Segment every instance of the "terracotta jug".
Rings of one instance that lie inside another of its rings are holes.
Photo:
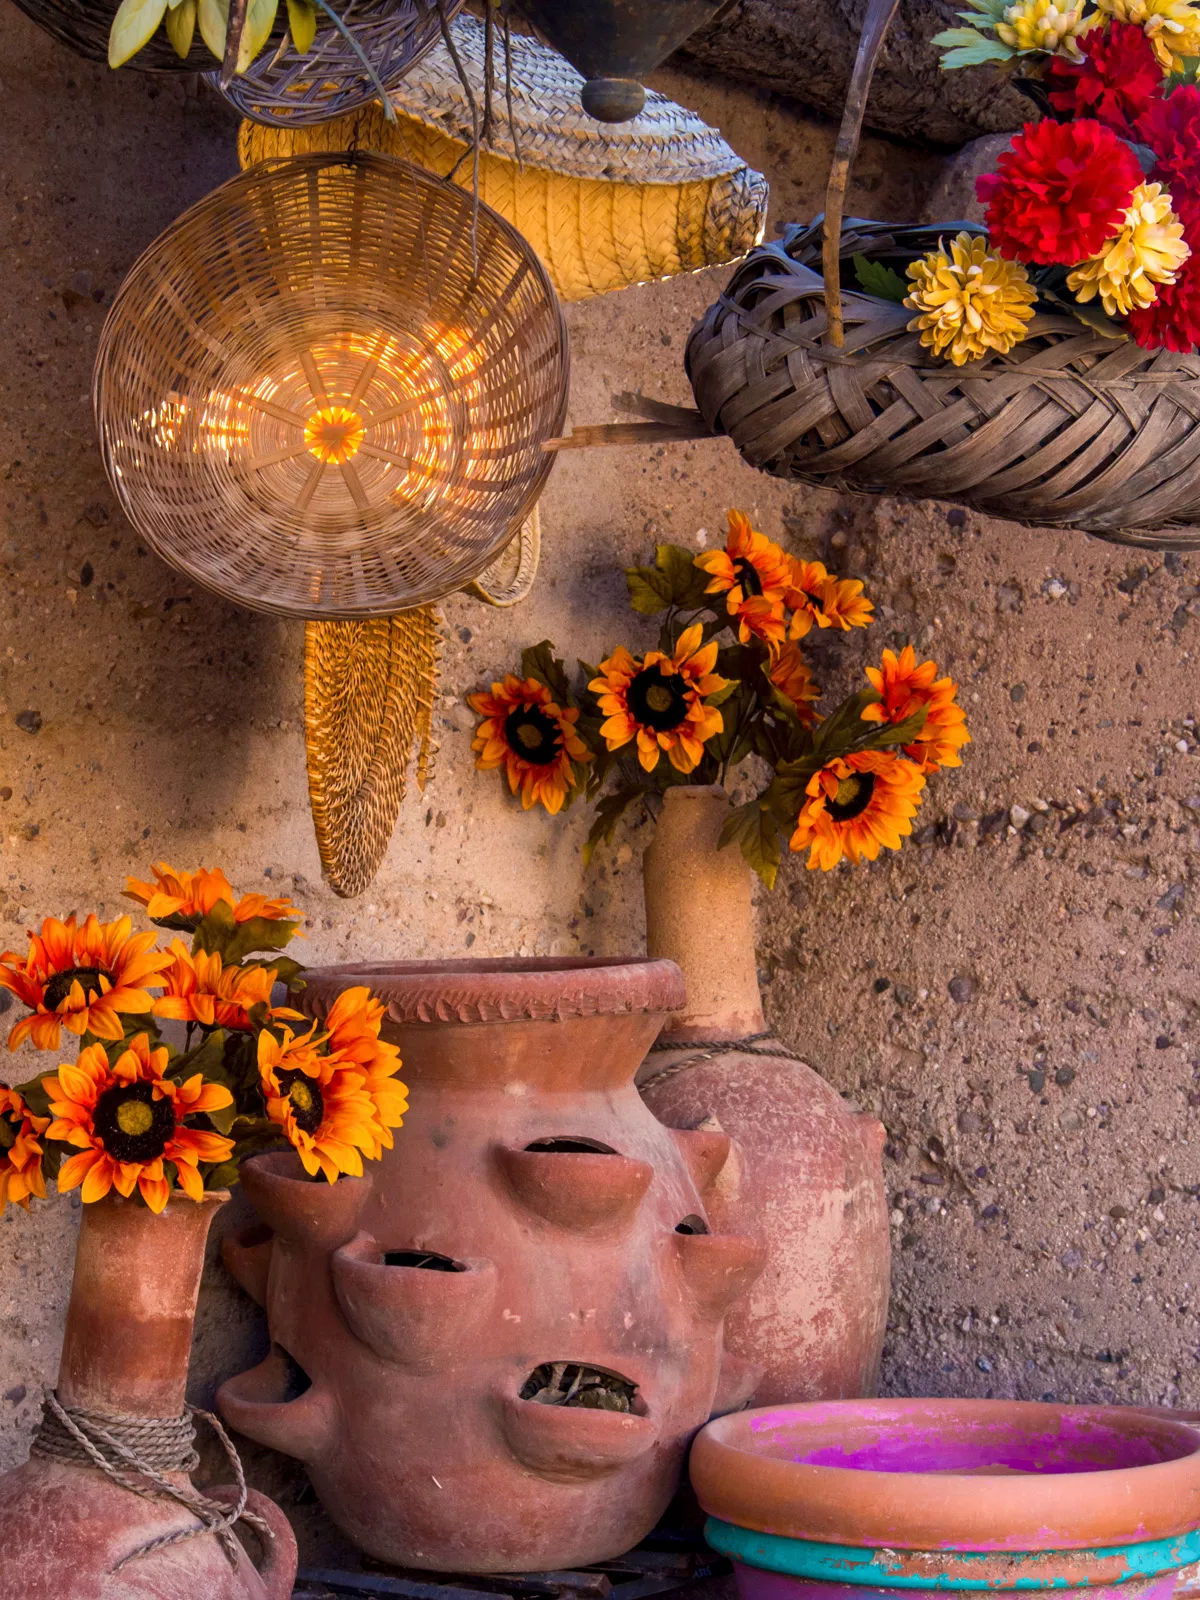
[[[0,1592],[6,1600],[210,1600],[287,1600],[296,1573],[296,1543],[283,1512],[262,1495],[249,1491],[247,1508],[268,1525],[260,1537],[264,1554],[258,1571],[240,1543],[231,1556],[213,1533],[203,1533],[140,1555],[142,1546],[199,1525],[195,1514],[177,1501],[145,1498],[114,1482],[95,1467],[41,1453],[37,1440],[28,1461],[0,1479]],[[83,1207],[56,1395],[63,1407],[124,1418],[175,1419],[183,1412],[192,1331],[207,1236],[214,1213],[229,1195],[218,1191],[197,1203],[180,1196],[157,1216],[141,1203],[112,1195]],[[235,1504],[236,1490],[205,1490],[207,1496]],[[186,1472],[164,1472],[176,1485],[188,1482]]]
[[[725,1328],[726,1349],[763,1372],[753,1403],[863,1396],[876,1390],[887,1314],[890,1259],[889,1222],[880,1160],[886,1132],[873,1116],[857,1112],[811,1068],[762,1042],[752,1043],[757,1054],[734,1050],[702,1059],[704,1044],[751,1042],[765,1030],[756,970],[750,870],[736,847],[717,847],[730,802],[720,787],[683,786],[670,789],[643,862],[648,951],[676,962],[683,971],[688,1002],[669,1019],[658,1042],[679,1047],[651,1052],[637,1075],[647,1104],[670,1128],[720,1130],[733,1139],[733,1152],[707,1198],[713,1227],[760,1236],[767,1248],[766,1268],[748,1296],[730,1310]]]
[[[393,1148],[360,1179],[310,1183],[290,1155],[261,1157],[243,1167],[243,1183],[266,1227],[233,1242],[225,1258],[244,1285],[266,1302],[273,1348],[264,1365],[227,1383],[217,1397],[224,1415],[242,1434],[303,1459],[327,1513],[363,1551],[397,1565],[464,1573],[569,1568],[622,1554],[649,1532],[675,1492],[690,1437],[743,1376],[722,1383],[722,1317],[761,1267],[757,1242],[709,1229],[705,1199],[729,1149],[724,1135],[667,1131],[642,1104],[632,1078],[663,1018],[684,999],[679,971],[668,962],[560,959],[347,966],[307,972],[304,1004],[320,1017],[344,988],[365,983],[388,1006],[383,1035],[399,1046],[412,1105]]]
[[[710,1544],[733,1559],[741,1600],[882,1600],[935,1600],[946,1591],[1029,1600],[1030,1591],[1051,1592],[1056,1600],[1166,1600],[1196,1591],[1200,1552],[1200,1438],[1163,1411],[992,1400],[921,1399],[842,1402],[766,1408],[723,1418],[702,1430],[691,1452],[690,1472],[696,1495],[710,1517],[705,1534]]]

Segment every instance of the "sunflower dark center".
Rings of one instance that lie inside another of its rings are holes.
[[[74,967],[55,974],[46,985],[44,993],[44,1004],[47,1010],[53,1012],[69,997],[73,984],[78,981],[88,1002],[102,994],[101,978],[105,979],[112,986],[112,974],[102,969],[91,967]]]
[[[510,748],[524,760],[533,765],[548,765],[556,760],[559,753],[557,724],[537,707],[521,707],[509,713],[505,720],[505,737]]]
[[[277,1073],[281,1094],[288,1099],[294,1121],[302,1130],[311,1135],[319,1128],[324,1116],[323,1098],[318,1082],[299,1069]]]
[[[763,592],[763,587],[760,575],[752,562],[744,558],[734,560],[733,567],[739,583],[745,596],[761,596]]]
[[[835,797],[826,799],[826,809],[833,820],[840,823],[847,822],[861,815],[871,802],[876,783],[876,773],[865,772],[852,774],[840,781]]]
[[[148,1163],[160,1157],[175,1131],[174,1103],[167,1097],[155,1099],[152,1084],[140,1082],[110,1087],[99,1096],[93,1115],[93,1129],[108,1155],[121,1162]]]
[[[0,1150],[9,1151],[14,1145],[19,1133],[19,1125],[9,1113],[0,1114]]]
[[[641,670],[631,681],[628,692],[628,704],[636,720],[657,732],[666,732],[676,728],[683,721],[687,709],[685,679],[679,674],[666,674],[657,663]]]

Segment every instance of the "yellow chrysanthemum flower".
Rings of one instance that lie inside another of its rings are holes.
[[[921,342],[957,365],[983,356],[989,350],[1005,353],[1024,338],[1036,295],[1023,265],[990,253],[986,239],[961,232],[949,247],[933,251],[907,269],[912,291],[903,304],[921,313],[908,324],[910,330],[920,332]]]
[[[1098,0],[1097,22],[1105,19],[1136,24],[1144,29],[1164,72],[1183,71],[1184,58],[1200,56],[1200,8],[1195,0]]]
[[[1068,286],[1082,304],[1099,296],[1108,316],[1127,315],[1133,308],[1145,309],[1157,298],[1157,285],[1174,283],[1177,272],[1191,253],[1183,237],[1183,225],[1173,211],[1171,194],[1159,183],[1141,185],[1134,191],[1121,233],[1107,242],[1101,254],[1081,264],[1068,277]]]
[[[1004,9],[1003,20],[996,23],[995,30],[1002,42],[1018,52],[1039,51],[1081,59],[1077,39],[1093,24],[1083,16],[1083,3],[1070,4],[1065,0],[1016,0]]]

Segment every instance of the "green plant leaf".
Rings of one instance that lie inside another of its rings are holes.
[[[909,286],[894,270],[881,263],[871,261],[863,254],[856,254],[853,258],[857,281],[866,293],[881,299],[902,303],[909,292]]]
[[[167,12],[164,25],[166,33],[178,57],[186,59],[190,51],[194,37],[197,11],[197,0],[179,0]],[[185,926],[191,925],[186,920]]]
[[[521,655],[522,677],[534,679],[548,689],[559,706],[571,706],[574,702],[564,663],[555,656],[553,643],[545,639],[535,646],[526,648]]]
[[[39,1076],[22,1085],[17,1086],[17,1092],[21,1095],[30,1111],[35,1115],[42,1117],[51,1115],[49,1107],[49,1097],[43,1085],[46,1077],[51,1074],[39,1074]]]
[[[289,30],[293,46],[299,55],[306,54],[314,39],[317,25],[317,14],[315,6],[307,0],[287,0],[287,7],[289,22]]]
[[[626,568],[626,581],[632,609],[640,615],[655,615],[670,607],[670,586],[664,575],[654,568],[646,567]]]
[[[582,854],[584,866],[589,866],[597,847],[602,843],[610,843],[620,819],[634,802],[651,792],[648,786],[635,786],[623,789],[606,796],[597,803],[595,818],[583,847]]]
[[[167,9],[167,0],[123,0],[113,18],[109,36],[108,61],[111,68],[118,68],[140,50],[155,33]]]
[[[758,875],[769,890],[774,887],[781,857],[781,842],[775,817],[769,805],[757,798],[735,808],[726,819],[721,830],[719,842],[720,848],[736,842],[745,859]]]
[[[278,11],[278,0],[248,0],[245,23],[239,45],[236,72],[243,73],[259,54],[269,39]]]
[[[950,70],[1012,59],[1018,53],[998,39],[988,38],[972,27],[946,30],[934,36],[931,42],[944,52],[940,65],[943,70]]]
[[[655,565],[651,567],[634,567],[626,570],[626,579],[632,608],[641,615],[654,615],[672,606],[688,611],[704,608],[708,603],[704,592],[709,580],[708,575],[696,567],[693,553],[677,545],[661,544],[656,547]]]
[[[239,1181],[240,1161],[228,1160],[223,1163],[207,1168],[204,1176],[205,1190],[214,1191],[228,1188]]]
[[[923,707],[898,724],[866,724],[873,729],[865,748],[883,748],[908,745],[917,739],[924,727],[928,714],[928,707]]]
[[[281,950],[290,942],[300,925],[299,920],[280,920],[263,917],[253,917],[239,923],[234,921],[232,909],[221,900],[197,927],[194,938],[194,951],[219,952],[227,965],[239,964],[255,952]],[[259,966],[276,964],[268,960],[254,963]]]
[[[878,699],[876,692],[869,688],[847,698],[814,732],[813,754],[819,758],[817,765],[823,765],[830,759],[853,747],[861,737],[862,710]]]
[[[210,51],[219,61],[223,60],[228,20],[229,0],[198,0],[197,22],[203,39]]]

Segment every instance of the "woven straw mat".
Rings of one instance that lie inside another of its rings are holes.
[[[505,93],[503,46],[497,45],[493,103],[494,138],[479,158],[479,197],[518,228],[542,260],[561,299],[579,300],[636,283],[737,261],[761,239],[765,223],[768,185],[705,122],[650,90],[643,113],[624,125],[602,126],[583,114],[577,99],[583,79],[560,55],[530,37],[512,37],[513,144]],[[269,157],[351,146],[398,155],[439,174],[469,190],[473,182],[471,109],[446,46],[439,43],[412,68],[391,97],[399,121],[389,125],[378,104],[318,127],[278,129],[242,123],[238,153],[244,167]],[[481,111],[484,103],[484,27],[465,14],[451,24],[452,36]]]

